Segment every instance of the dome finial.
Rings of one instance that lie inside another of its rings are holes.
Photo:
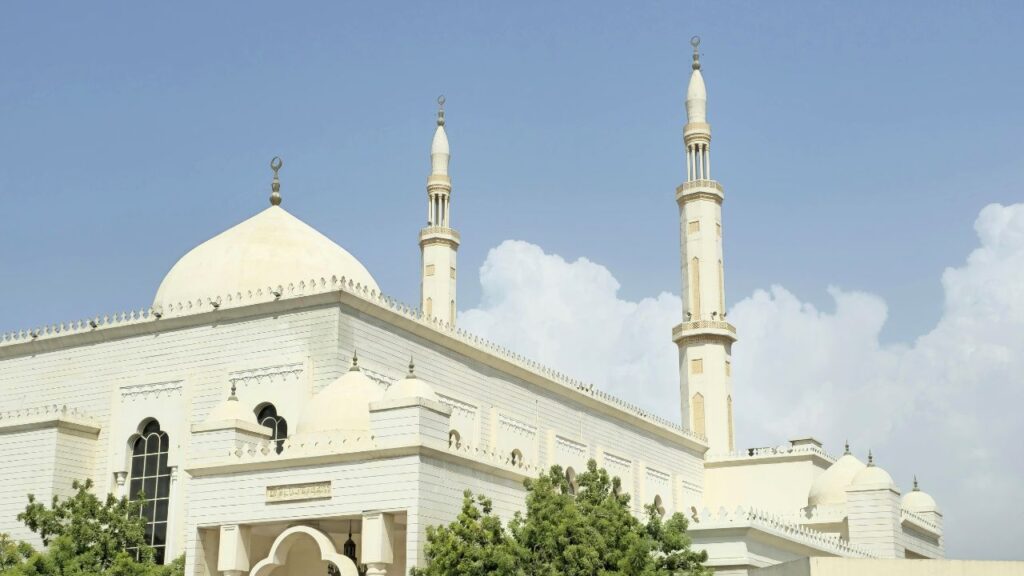
[[[846,440],[845,443],[844,455],[849,455],[851,454],[850,450],[850,446],[848,440]]]
[[[444,107],[446,100],[444,95],[440,95],[437,99],[438,107],[437,126],[445,126]]]
[[[236,395],[236,382],[232,380],[231,391],[231,392],[228,399],[230,401],[238,401],[238,399]]]
[[[869,448],[868,458],[868,462],[867,466],[870,467],[874,467],[873,456],[872,452]]]
[[[701,67],[699,59],[699,46],[701,42],[701,39],[699,35],[695,35],[690,39],[690,43],[693,48],[693,61],[692,66],[693,70],[700,70]]]
[[[414,373],[415,368],[414,361],[412,356],[410,356],[410,360],[408,366],[408,371],[407,378],[415,378],[415,371]]]
[[[920,491],[918,483],[918,480],[915,473],[913,480],[913,491]]]
[[[349,371],[360,371],[358,364],[358,359],[357,352],[354,348],[353,353],[351,366]]]
[[[270,201],[271,205],[276,206],[281,205],[280,184],[278,173],[283,164],[283,162],[280,157],[276,156],[269,162],[274,174],[272,182],[272,193],[270,197]]]

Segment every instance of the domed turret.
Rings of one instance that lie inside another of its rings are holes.
[[[410,359],[408,375],[405,378],[392,384],[385,394],[384,400],[394,400],[402,398],[413,398],[417,397],[438,402],[439,398],[430,386],[425,382],[417,377],[414,372],[415,367],[412,359]]]
[[[834,463],[814,481],[809,493],[808,506],[823,506],[843,504],[846,502],[846,489],[852,482],[854,478],[866,465],[850,453],[848,443],[844,455]]]
[[[342,277],[379,292],[379,287],[365,267],[344,249],[276,204],[281,201],[276,181],[270,207],[252,217],[204,242],[187,253],[172,267],[163,280],[154,299],[154,307],[219,297],[319,278]]]
[[[917,478],[915,476],[912,491],[904,495],[901,500],[902,507],[910,511],[918,513],[939,512],[937,504],[933,498],[925,492],[919,489]]]
[[[369,404],[382,399],[383,395],[379,385],[364,374],[358,366],[358,356],[354,353],[350,370],[313,396],[297,426],[298,433],[312,433],[337,430],[352,431],[368,431],[370,427]]]
[[[231,392],[228,398],[213,409],[208,416],[205,421],[209,423],[238,421],[255,422],[255,417],[239,400],[236,395],[236,387],[232,383]]]
[[[871,452],[869,450],[869,457],[867,466],[853,477],[852,486],[860,488],[874,487],[895,489],[895,485],[890,475],[883,469],[874,464]]]

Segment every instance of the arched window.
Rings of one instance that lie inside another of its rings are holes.
[[[449,431],[448,440],[449,438],[449,448],[461,448],[461,436],[457,430],[453,429]]]
[[[429,318],[433,317],[432,316],[432,298],[428,297],[426,300],[425,307],[425,311],[424,309],[425,315]]]
[[[521,466],[523,463],[523,456],[522,452],[518,449],[513,449],[510,456],[512,466]]]
[[[154,549],[156,562],[163,564],[165,554],[170,488],[171,470],[168,464],[169,439],[167,434],[161,430],[159,422],[154,419],[148,421],[134,442],[132,448],[131,477],[129,488],[129,499],[141,499],[143,503],[141,514],[146,520],[145,541]]]
[[[454,323],[456,319],[456,309],[455,302],[453,299],[450,303],[450,323],[454,324]],[[454,272],[454,267],[453,270]]]
[[[693,421],[693,429],[699,436],[706,436],[705,417],[705,412],[704,397],[700,392],[694,394],[692,401],[692,409],[693,413],[692,417]]]
[[[566,469],[565,473],[565,477],[568,485],[568,494],[575,496],[577,493],[578,485],[574,468],[570,466]]]
[[[276,446],[275,450],[277,454],[282,454],[284,447],[284,441],[288,435],[288,428],[286,420],[282,417],[278,415],[276,408],[273,404],[267,403],[260,408],[257,413],[257,420],[259,424],[268,428],[271,430],[271,440],[276,442]]]
[[[660,495],[656,495],[653,503],[655,510],[660,517],[665,517],[666,510],[664,506],[663,501]]]

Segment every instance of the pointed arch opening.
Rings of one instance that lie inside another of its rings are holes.
[[[701,318],[700,280],[700,263],[699,258],[693,257],[690,262],[690,268],[688,278],[689,304],[689,309],[692,315],[692,321],[699,321]]]

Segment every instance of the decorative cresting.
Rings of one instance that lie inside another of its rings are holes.
[[[0,429],[46,427],[52,425],[60,425],[75,429],[96,433],[100,431],[101,424],[96,418],[76,407],[54,404],[0,412]]]
[[[228,378],[229,382],[233,385],[240,385],[244,387],[261,384],[284,384],[289,381],[296,382],[300,380],[305,367],[303,362],[295,362],[248,369],[244,369],[230,372]]]
[[[191,302],[166,305],[160,317],[149,310],[98,317],[94,325],[88,320],[53,325],[31,331],[39,335],[33,339],[26,330],[6,333],[0,336],[0,357],[8,348],[71,336],[132,327],[152,327],[158,330],[161,322],[204,314],[222,314],[232,309],[321,295],[340,293],[357,298],[360,305],[372,306],[442,334],[463,344],[509,363],[520,369],[588,396],[606,405],[698,442],[704,442],[703,437],[682,426],[596,388],[593,384],[578,380],[470,332],[456,327],[438,318],[429,318],[420,310],[345,277],[332,276],[328,278],[311,278],[282,285],[261,287],[225,295],[214,295]],[[216,309],[208,302],[219,299],[222,303]]]
[[[816,455],[830,462],[835,462],[836,458],[820,447],[815,445],[802,445],[798,446],[786,445],[782,445],[777,447],[769,447],[753,448],[741,451],[735,451],[727,453],[716,454],[707,458],[708,461],[740,459],[748,459],[764,458],[794,455]]]
[[[735,449],[732,412],[731,345],[736,339],[736,329],[726,321],[721,206],[724,199],[724,188],[712,178],[710,155],[711,127],[707,120],[707,93],[700,60],[700,37],[694,36],[690,42],[693,49],[693,64],[685,101],[687,121],[683,129],[686,169],[686,181],[676,189],[675,198],[679,212],[681,241],[680,260],[682,307],[682,322],[673,328],[672,337],[679,349],[681,418],[688,428],[707,437],[711,454],[730,453]]]
[[[339,553],[327,535],[320,531],[308,526],[293,526],[280,534],[274,541],[267,557],[256,563],[250,572],[250,576],[268,576],[275,569],[286,564],[291,547],[305,535],[313,539],[319,550],[321,560],[335,565],[339,572],[339,576],[361,576],[355,564],[349,558]]]
[[[691,520],[690,531],[698,534],[703,530],[749,526],[783,537],[788,540],[799,542],[815,548],[841,556],[865,558],[877,558],[878,556],[865,548],[851,543],[834,534],[820,532],[778,515],[740,506],[731,512],[723,507],[716,513],[705,507]]]
[[[284,164],[280,157],[275,156],[270,162],[270,166],[273,170],[272,191],[270,198],[270,205],[277,206],[281,205],[280,184],[278,172]]]

